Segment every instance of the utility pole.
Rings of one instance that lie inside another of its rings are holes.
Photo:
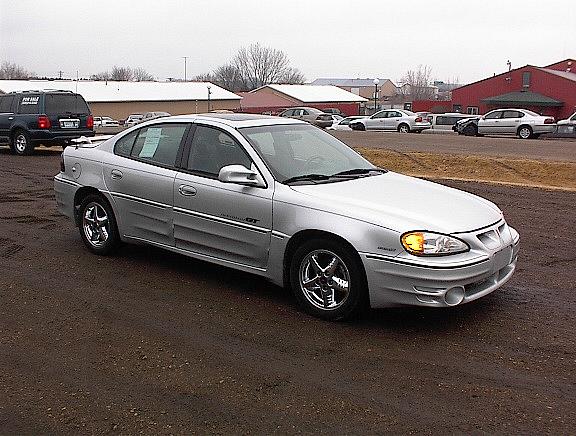
[[[208,85],[207,87],[208,93],[208,112],[212,111],[211,110],[211,86]]]
[[[63,72],[61,69],[59,72],[58,70],[59,79],[62,79],[63,73]]]
[[[184,61],[184,80],[186,83],[187,79],[187,62],[188,56],[185,56],[183,57]]]

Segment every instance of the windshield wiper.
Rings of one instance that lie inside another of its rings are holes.
[[[326,175],[320,174],[303,174],[305,175],[300,175],[288,178],[281,183],[288,184],[293,182],[302,181],[307,181],[326,180],[330,178],[331,177]]]
[[[387,171],[386,170],[379,168],[355,168],[357,169],[352,169],[339,172],[332,175],[330,177],[346,176],[361,175],[368,174],[371,172],[377,172],[384,173]]]

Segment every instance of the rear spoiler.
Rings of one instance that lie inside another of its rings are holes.
[[[107,140],[113,137],[115,135],[97,135],[99,136],[89,137],[82,136],[76,139],[71,140],[72,145],[78,147],[94,147]]]

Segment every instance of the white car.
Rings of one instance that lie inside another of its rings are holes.
[[[563,125],[572,124],[576,124],[576,112],[566,119],[560,120],[557,123],[558,126]]]
[[[349,124],[353,130],[393,130],[401,133],[420,132],[431,127],[431,123],[427,120],[408,110],[392,109],[386,109],[378,112],[367,118],[357,120]]]
[[[483,134],[502,135],[517,135],[520,139],[536,138],[543,133],[552,133],[556,128],[553,117],[543,116],[529,110],[523,109],[510,109],[496,109],[479,118],[477,122],[476,134],[485,135]]]
[[[352,116],[341,119],[340,121],[336,122],[333,123],[332,126],[328,127],[327,130],[351,130],[350,123],[355,120],[360,120],[358,119],[366,118],[366,116]]]
[[[94,127],[118,127],[120,123],[116,120],[115,120],[110,117],[104,116],[100,117],[96,116],[92,118],[94,118]]]
[[[127,118],[124,123],[124,126],[129,127],[131,127],[141,122],[144,115],[140,114],[130,114]]]
[[[447,307],[468,303],[503,287],[515,271],[519,246],[519,234],[506,223],[502,211],[488,200],[442,185],[377,168],[345,144],[323,130],[295,119],[247,114],[206,114],[161,118],[135,126],[104,141],[92,140],[64,149],[60,170],[54,181],[57,206],[77,227],[88,250],[99,255],[111,254],[120,242],[153,245],[176,253],[263,276],[278,285],[289,287],[305,311],[324,319],[337,320],[354,316],[368,306],[385,307],[404,305]]]

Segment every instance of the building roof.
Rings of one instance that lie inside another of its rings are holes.
[[[504,105],[508,106],[521,105],[527,105],[547,107],[562,106],[564,103],[554,99],[540,94],[529,91],[517,91],[487,98],[482,100],[482,102],[493,105]]]
[[[15,91],[32,90],[67,90],[80,93],[88,103],[104,102],[145,101],[203,101],[208,100],[208,86],[210,86],[210,100],[240,100],[241,97],[218,86],[208,82],[140,82],[104,81],[24,80],[0,80],[0,90],[7,93]]]
[[[332,85],[342,87],[374,87],[373,79],[364,79],[356,78],[358,79],[336,78],[319,78],[310,83],[312,85]],[[380,85],[388,81],[393,82],[389,79],[378,79]]]
[[[545,72],[559,76],[575,82],[576,82],[576,73],[572,72],[555,70],[553,69],[544,68],[540,68],[540,70]]]
[[[250,93],[255,93],[260,89],[267,87],[290,97],[304,103],[343,102],[366,102],[369,100],[344,90],[336,86],[328,85],[323,86],[319,85],[282,85],[270,84],[252,91]]]

